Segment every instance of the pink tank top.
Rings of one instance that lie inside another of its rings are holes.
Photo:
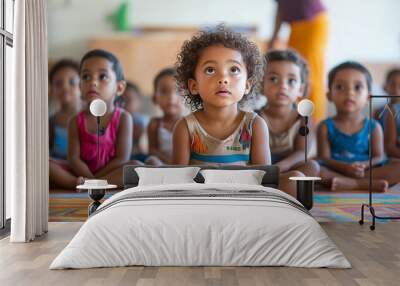
[[[108,125],[103,134],[99,136],[99,159],[97,162],[97,135],[95,134],[89,133],[86,127],[85,117],[85,113],[83,111],[78,114],[77,120],[79,133],[80,147],[80,157],[88,166],[92,173],[95,173],[104,167],[110,161],[114,158],[116,154],[117,134],[120,119],[121,109],[117,107],[116,108]]]

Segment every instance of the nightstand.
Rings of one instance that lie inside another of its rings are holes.
[[[88,207],[88,214],[89,216],[96,211],[96,209],[101,205],[100,201],[104,196],[106,192],[107,189],[112,189],[117,188],[117,185],[113,185],[107,184],[107,181],[103,180],[86,180],[84,184],[83,185],[79,185],[78,184],[77,189],[84,189],[88,191],[88,195],[93,201]],[[101,185],[97,183],[100,181],[106,181],[104,182],[106,183]]]
[[[310,210],[313,206],[313,198],[315,181],[321,180],[321,178],[319,177],[290,177],[289,179],[297,182],[297,197],[296,197],[299,202],[303,204],[304,207],[308,210]]]

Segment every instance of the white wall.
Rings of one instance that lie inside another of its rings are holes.
[[[326,0],[325,2],[329,12],[331,21],[330,28],[330,41],[328,49],[328,63],[335,63],[347,59],[353,59],[374,62],[381,62],[400,61],[400,19],[399,15],[400,7],[400,0]]]
[[[400,4],[400,0],[324,0],[329,12],[330,22],[330,40],[327,57],[328,67],[345,59],[352,59],[373,62],[383,62],[400,61]],[[271,35],[276,5],[274,0],[165,0],[130,0],[131,23],[134,28],[142,25],[201,26],[223,21],[229,24],[257,24],[260,28],[260,37],[267,37]],[[78,58],[86,51],[86,40],[94,36],[112,34],[112,25],[104,19],[114,11],[122,1],[116,0],[49,0],[48,4],[49,42],[49,54],[52,59],[66,56]]]

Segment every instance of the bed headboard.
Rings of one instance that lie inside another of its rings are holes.
[[[202,169],[214,169],[237,170],[246,170],[251,169],[262,170],[267,171],[262,180],[262,185],[267,187],[278,188],[279,184],[279,167],[274,165],[263,166],[265,165],[243,166],[232,165],[226,166],[214,166],[203,165],[199,166]],[[138,185],[139,178],[134,168],[140,167],[153,168],[169,168],[173,167],[175,168],[188,167],[183,165],[177,166],[165,165],[167,166],[147,166],[129,165],[125,165],[123,171],[123,181],[124,189],[135,187]],[[203,183],[204,179],[199,171],[194,180],[199,183]]]

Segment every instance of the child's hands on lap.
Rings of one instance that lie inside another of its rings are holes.
[[[366,166],[364,163],[358,162],[353,162],[345,167],[345,174],[355,178],[363,178],[365,174]]]

